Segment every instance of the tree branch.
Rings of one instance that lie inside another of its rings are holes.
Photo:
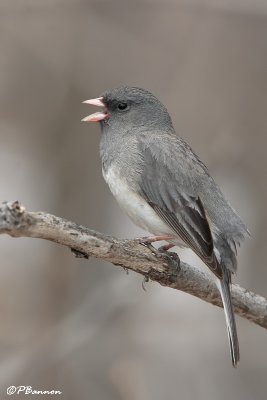
[[[214,305],[222,307],[221,299],[215,283],[210,276],[193,266],[180,262],[179,268],[174,268],[174,261],[168,256],[154,252],[140,244],[138,240],[119,239],[107,236],[53,215],[41,212],[28,212],[18,201],[0,203],[0,234],[7,234],[13,237],[28,237],[45,239],[69,247],[76,255],[87,258],[91,256],[105,260],[124,268],[130,269],[145,276],[146,279],[150,279],[168,287],[186,292]],[[232,285],[232,296],[235,313],[267,329],[267,299],[236,285]]]

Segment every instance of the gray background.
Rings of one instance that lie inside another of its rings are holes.
[[[101,176],[101,167],[98,154],[99,128],[96,124],[81,123],[80,119],[95,110],[80,102],[99,95],[103,90],[122,84],[136,85],[149,89],[167,105],[177,129],[205,162],[229,199],[250,228],[253,237],[244,243],[239,254],[238,283],[250,289],[267,296],[266,241],[266,221],[267,33],[267,2],[262,0],[127,1],[31,0],[0,0],[0,182],[1,200],[20,200],[30,210],[44,210],[64,217],[103,232],[122,237],[133,237],[141,234],[123,214],[113,199]],[[231,366],[224,320],[222,311],[185,294],[149,283],[146,292],[141,289],[142,278],[93,259],[86,261],[74,259],[68,249],[43,241],[0,237],[0,398],[4,399],[8,385],[29,385],[36,389],[60,389],[64,399],[138,400],[185,399],[266,399],[267,385],[267,336],[263,329],[237,317],[241,351],[241,364],[236,371]],[[184,258],[194,263],[190,254],[186,253]]]

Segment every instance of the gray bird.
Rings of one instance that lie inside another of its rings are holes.
[[[85,101],[85,103],[103,107],[102,111],[88,116],[82,121],[99,121],[101,126],[100,154],[102,159],[103,175],[118,203],[135,224],[156,236],[148,238],[147,242],[165,240],[170,244],[164,247],[169,248],[175,245],[191,248],[216,276],[216,281],[223,301],[233,366],[235,367],[240,358],[237,332],[230,291],[231,275],[237,270],[237,247],[248,233],[246,226],[227,201],[218,186],[210,175],[207,168],[182,138],[176,135],[170,116],[165,106],[152,93],[140,88],[123,86],[106,92],[99,98]]]

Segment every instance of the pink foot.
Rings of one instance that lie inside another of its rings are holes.
[[[173,239],[174,237],[170,235],[160,235],[158,236],[153,236],[140,238],[138,239],[139,243],[146,246],[150,245],[155,242],[160,241],[168,241]],[[169,245],[171,246],[170,248],[174,246],[175,245]]]
[[[159,247],[158,250],[160,252],[165,252],[174,247],[176,245],[169,243],[165,245]]]
[[[175,246],[175,245],[171,243],[161,246],[158,250],[152,246],[152,243],[159,241],[167,241],[167,242],[175,238],[173,237],[175,236],[167,235],[159,235],[161,236],[157,236],[145,237],[137,239],[140,244],[147,247],[158,257],[164,257],[168,259],[169,263],[169,264],[176,274],[180,267],[180,259],[177,253],[166,251],[168,250]]]

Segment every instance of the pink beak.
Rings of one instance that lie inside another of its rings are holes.
[[[102,96],[98,98],[92,99],[84,101],[83,103],[84,103],[97,106],[99,107],[103,107],[105,108],[104,111],[94,113],[82,119],[82,121],[89,122],[94,122],[103,120],[109,116],[104,104]]]

